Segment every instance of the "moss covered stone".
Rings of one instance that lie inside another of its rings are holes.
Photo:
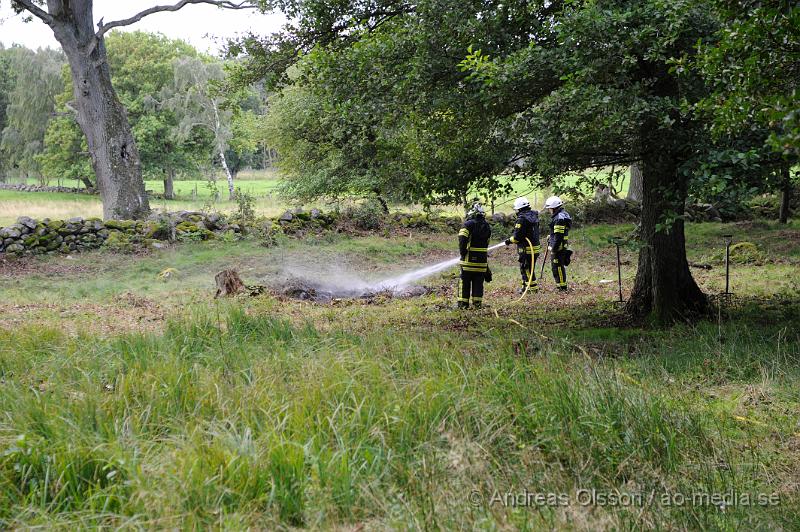
[[[755,244],[751,242],[743,241],[732,245],[730,249],[730,261],[734,264],[753,264],[763,262],[764,256]]]
[[[106,228],[126,232],[136,227],[136,222],[132,220],[109,220],[105,222]]]
[[[154,221],[149,221],[142,224],[141,232],[145,239],[158,239],[159,235],[162,231],[163,226],[159,223]]]
[[[180,222],[176,227],[176,231],[179,233],[194,233],[199,231],[200,229],[196,224],[188,221]]]
[[[104,246],[109,248],[109,249],[121,251],[127,251],[131,249],[132,245],[130,237],[122,231],[115,230],[110,232],[109,236],[105,241]],[[69,249],[73,249],[71,245]]]

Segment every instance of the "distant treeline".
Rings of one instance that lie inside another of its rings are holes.
[[[261,119],[266,109],[266,94],[261,83],[233,91],[221,89],[226,66],[223,60],[202,54],[186,42],[144,32],[113,32],[106,40],[113,85],[128,113],[146,179],[165,179],[165,193],[170,196],[172,180],[208,176],[221,166],[229,170],[231,179],[243,167],[259,169],[274,166],[278,154],[267,141]],[[76,121],[71,74],[62,52],[50,48],[34,50],[19,46],[0,48],[0,182],[13,178],[33,178],[44,186],[56,180],[79,180],[88,188],[94,188],[94,174],[85,138]]]

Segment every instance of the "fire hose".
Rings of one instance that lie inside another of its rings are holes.
[[[528,281],[523,292],[520,297],[514,303],[521,301],[527,293],[531,285],[534,278],[534,258],[535,256],[533,246],[530,240],[526,237],[525,239],[529,246],[531,253],[531,264],[529,273],[528,277]],[[546,254],[545,256],[545,262],[546,260]]]

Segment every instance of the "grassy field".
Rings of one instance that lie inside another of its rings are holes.
[[[35,218],[67,219],[74,216],[89,217],[102,217],[102,204],[98,196],[62,193],[24,192],[8,190],[0,190],[0,226],[10,225],[20,216],[29,216]],[[205,180],[176,181],[174,187],[177,196],[176,200],[151,199],[151,208],[164,211],[216,209],[220,212],[230,212],[236,210],[237,202],[228,200],[227,183],[222,179],[215,184],[219,193],[219,200],[214,199],[213,191]],[[280,182],[273,174],[264,172],[242,172],[236,181],[237,187],[255,197],[255,207],[258,213],[267,216],[277,216],[291,205],[286,200],[279,198],[275,190]],[[145,181],[146,189],[158,193],[163,193],[163,181]],[[66,180],[62,185],[82,188],[79,182]],[[29,179],[28,184],[36,184],[34,180]]]
[[[34,193],[0,190],[0,227],[14,223],[19,216],[29,216],[36,218],[66,219],[77,216],[88,217],[102,217],[102,205],[98,196],[94,196],[59,193]],[[151,199],[151,208],[164,211],[216,209],[220,212],[231,212],[237,208],[236,202],[228,200],[227,184],[223,176],[219,176],[215,186],[220,198],[215,200],[214,190],[207,180],[184,180],[174,182],[176,200]],[[239,173],[236,179],[236,186],[256,198],[254,207],[258,215],[276,216],[291,207],[310,207],[297,204],[279,195],[280,178],[277,172],[247,170]],[[534,205],[540,206],[552,191],[548,189],[539,190],[524,182],[514,182],[512,193],[496,198],[497,211],[512,212],[511,204],[518,195],[527,194]],[[145,182],[146,189],[163,195],[163,181],[151,180]],[[461,207],[440,206],[441,211],[453,214],[462,214]],[[60,185],[83,188],[82,184],[76,180],[63,180]],[[328,210],[337,206],[320,203],[315,206]],[[571,176],[565,181],[574,184],[578,176]],[[413,209],[419,206],[398,206],[402,209]],[[29,184],[38,184],[31,178],[25,181]],[[627,183],[623,181],[622,190],[627,191]],[[347,206],[349,202],[343,202],[339,206]],[[13,184],[22,180],[11,180]],[[479,192],[478,197],[485,199]],[[486,200],[487,210],[490,203]],[[51,182],[53,186],[59,183]]]
[[[615,255],[605,239],[631,229],[624,226],[594,226],[573,231],[572,292],[557,294],[548,275],[540,292],[515,303],[518,274],[514,250],[500,249],[491,258],[495,278],[481,311],[454,311],[454,270],[425,281],[431,294],[413,299],[378,298],[317,304],[277,294],[287,274],[342,283],[378,279],[453,256],[454,235],[327,236],[285,241],[270,249],[249,241],[188,244],[135,256],[105,252],[8,262],[0,268],[0,392],[0,523],[5,527],[226,528],[445,529],[796,529],[800,523],[800,365],[800,225],[786,226],[767,223],[689,225],[690,260],[711,263],[712,270],[692,270],[705,291],[718,294],[724,283],[720,236],[728,232],[759,245],[765,260],[732,268],[733,300],[713,318],[662,330],[630,323],[615,304],[616,286],[599,282],[615,278]],[[246,282],[270,285],[267,295],[231,300],[213,300],[213,274],[226,267],[238,268]],[[636,262],[634,250],[623,250],[625,294],[630,289]]]

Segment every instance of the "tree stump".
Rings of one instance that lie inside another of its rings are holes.
[[[226,269],[216,274],[215,279],[217,290],[214,297],[216,298],[220,296],[231,296],[236,295],[245,291],[245,286],[236,270],[230,269]]]

